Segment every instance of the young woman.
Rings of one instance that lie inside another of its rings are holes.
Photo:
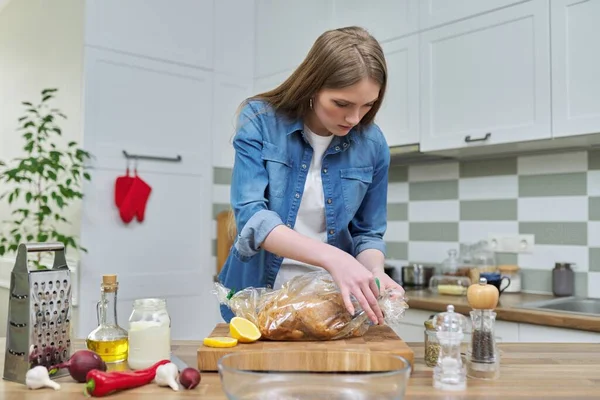
[[[382,237],[386,229],[389,149],[381,130],[373,121],[384,97],[387,78],[386,62],[380,44],[362,28],[346,27],[325,32],[316,41],[305,59],[287,80],[273,90],[251,97],[242,104],[237,131],[233,143],[236,152],[231,187],[231,202],[238,234],[219,278],[224,286],[238,290],[248,287],[278,288],[294,276],[322,268],[329,272],[339,288],[349,313],[354,313],[351,296],[355,297],[374,323],[383,323],[383,316],[376,299],[379,291],[374,278],[378,278],[382,289],[401,287],[384,273],[385,244]],[[224,305],[220,311],[227,322],[234,316]]]

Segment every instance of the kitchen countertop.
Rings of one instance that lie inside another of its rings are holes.
[[[502,293],[496,310],[497,315],[496,319],[500,320],[575,329],[596,332],[600,332],[600,318],[591,316],[566,313],[562,313],[558,311],[544,311],[533,309],[518,308],[520,304],[554,299],[554,296],[548,295],[521,293]],[[467,315],[472,309],[469,305],[466,296],[440,295],[426,290],[408,290],[406,294],[408,298],[407,302],[410,308],[440,312],[445,311],[448,304],[453,304],[456,311]]]
[[[501,377],[495,381],[479,381],[468,379],[466,392],[443,392],[434,390],[432,386],[432,369],[425,366],[423,359],[424,351],[423,344],[409,344],[415,353],[415,369],[411,377],[407,391],[406,399],[426,400],[431,399],[458,399],[462,400],[491,399],[598,399],[600,395],[600,344],[506,343],[499,344],[501,359]],[[170,400],[189,398],[208,400],[226,400],[217,373],[204,373],[200,384],[195,390],[175,392],[168,388],[158,387],[154,383],[106,397],[108,399],[132,400],[141,398]],[[83,399],[83,384],[76,383],[69,377],[64,377],[57,380],[61,385],[61,390],[55,391],[51,389],[29,390],[21,384],[0,380],[0,397],[4,400],[60,400]],[[174,353],[189,365],[195,366],[197,349],[202,343],[198,341],[174,341],[172,348]],[[0,365],[3,371],[5,338],[0,338]],[[83,340],[74,340],[75,349],[83,348]]]

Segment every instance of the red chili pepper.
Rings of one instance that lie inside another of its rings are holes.
[[[139,387],[151,383],[154,379],[159,366],[169,363],[171,360],[161,360],[150,367],[146,369],[129,372],[121,371],[115,371],[105,372],[98,370],[90,370],[86,376],[86,382],[84,393],[87,396],[100,397],[108,395],[117,391]]]

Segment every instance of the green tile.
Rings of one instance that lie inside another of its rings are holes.
[[[444,180],[446,181],[414,182],[409,184],[409,199],[412,201],[441,200],[445,200],[458,199],[458,180]]]
[[[408,221],[408,203],[388,203],[387,205],[388,221]]]
[[[459,230],[458,223],[450,222],[425,222],[421,223],[411,222],[409,225],[409,241],[427,241],[454,242],[458,242]]]
[[[230,168],[214,167],[213,170],[213,183],[216,184],[230,185],[231,183],[232,169]]]
[[[407,260],[408,256],[408,243],[404,242],[386,242],[386,258],[393,259],[403,260]]]
[[[217,241],[216,239],[212,239],[212,247],[211,254],[212,256],[216,256],[217,254]]]
[[[588,169],[591,170],[600,170],[600,150],[594,150],[588,152]]]
[[[552,293],[552,270],[521,269],[522,287],[522,291],[532,291],[548,293]]]
[[[517,175],[517,157],[510,157],[512,158],[507,158],[487,160],[465,161],[460,163],[460,177],[462,178],[491,176],[512,175]]]
[[[496,257],[496,261],[497,265],[517,265],[518,263],[518,254],[512,253],[495,253]]]
[[[519,197],[532,197],[555,196],[568,196],[587,195],[587,172],[580,173],[569,173],[545,175],[535,175],[519,176]]]
[[[596,221],[600,221],[600,197],[590,197],[589,200],[589,220]]]
[[[553,292],[552,277],[552,270],[521,269],[522,286],[522,290],[527,291],[543,292],[551,294]],[[587,297],[588,293],[588,274],[585,272],[575,272],[574,285],[574,295],[576,296]]]
[[[589,271],[594,272],[600,272],[600,248],[590,248],[589,251]]]
[[[407,182],[408,180],[408,167],[406,166],[391,166],[389,170],[388,181],[391,182]]]
[[[588,231],[586,222],[521,222],[519,225],[519,234],[535,234],[535,243],[541,245],[576,245],[587,246],[587,235]]]
[[[215,219],[220,212],[229,210],[231,208],[230,204],[217,203],[213,203],[213,219]]]
[[[484,200],[462,201],[460,203],[460,221],[516,221],[518,218],[517,206],[518,207],[517,199],[505,199],[503,200]]]
[[[574,291],[574,296],[587,297],[588,295],[588,272],[575,272]]]

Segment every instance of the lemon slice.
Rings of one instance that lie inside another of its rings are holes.
[[[237,339],[229,337],[206,337],[203,342],[205,346],[211,347],[222,348],[233,347],[237,345],[238,341]]]
[[[256,325],[250,321],[244,318],[240,317],[233,317],[230,322],[230,335],[234,338],[243,343],[251,343],[256,341],[260,339],[261,335],[260,331]]]

